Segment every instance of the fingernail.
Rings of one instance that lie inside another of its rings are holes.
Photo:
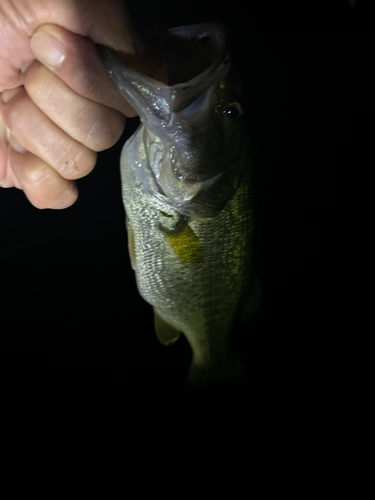
[[[68,205],[68,201],[67,199],[63,199],[51,203],[47,208],[50,209],[63,209],[67,207]]]
[[[63,45],[55,37],[44,32],[36,32],[32,37],[30,41],[30,45],[32,50],[36,56],[41,62],[55,67],[59,67],[63,62],[65,58],[65,51]]]
[[[50,209],[64,209],[70,207],[72,204],[72,199],[70,198],[66,198],[54,202],[50,204],[47,208]]]
[[[6,136],[9,143],[13,148],[15,151],[21,154],[27,152],[27,148],[26,150],[14,137],[11,132],[9,128],[7,126],[6,131]]]
[[[29,150],[25,149],[22,145],[21,146],[18,142],[12,135],[9,141],[10,144],[16,152],[22,154],[28,151]]]
[[[13,89],[8,89],[3,91],[1,95],[1,99],[3,103],[7,103],[8,102],[16,95],[21,91],[22,87],[17,87]]]

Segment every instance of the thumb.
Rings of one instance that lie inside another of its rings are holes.
[[[40,8],[40,12],[36,15],[37,22],[33,25],[33,31],[42,24],[56,24],[74,33],[91,39],[94,43],[106,45],[118,51],[133,54],[136,52],[135,41],[135,34],[130,21],[129,16],[122,0],[63,0],[48,0],[48,9],[44,9],[45,0],[34,0],[35,9]]]
[[[138,51],[137,46],[140,42],[137,42],[135,31],[133,27],[128,13],[122,0],[69,0],[74,3],[78,11],[77,13],[80,18],[77,22],[77,31],[67,26],[62,26],[67,29],[81,35],[89,37],[94,43],[108,46],[118,51],[130,54],[134,54]],[[58,4],[62,0],[55,0]]]

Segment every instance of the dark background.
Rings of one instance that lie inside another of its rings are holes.
[[[373,107],[374,13],[365,2],[331,1],[280,2],[276,1],[215,3],[194,1],[178,2],[133,2],[128,7],[139,27],[161,23],[173,26],[215,20],[223,22],[229,30],[232,54],[246,88],[245,110],[249,119],[259,219],[261,231],[260,275],[264,290],[264,303],[261,315],[248,326],[235,325],[234,339],[250,371],[250,379],[241,399],[229,410],[238,418],[271,409],[280,412],[292,404],[315,411],[313,401],[329,404],[341,395],[352,395],[355,377],[368,366],[364,361],[367,339],[373,329],[373,237],[374,217],[371,175],[375,161],[369,147],[373,142]],[[183,419],[180,401],[191,357],[190,349],[184,336],[172,347],[161,346],[154,335],[152,308],[139,297],[129,262],[119,175],[119,156],[123,143],[138,127],[138,119],[128,119],[123,137],[112,149],[99,154],[97,166],[89,176],[78,181],[80,196],[75,205],[63,211],[39,210],[30,205],[22,191],[0,189],[0,257],[1,261],[0,340],[0,406],[9,409],[55,408],[61,411],[105,409],[130,419],[141,416],[162,419],[166,415]]]

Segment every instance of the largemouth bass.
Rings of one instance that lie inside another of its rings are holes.
[[[170,29],[155,44],[159,56],[168,66],[168,84],[149,78],[126,65],[115,51],[102,46],[98,47],[100,57],[115,85],[140,116],[141,125],[123,147],[121,158],[122,193],[126,214],[130,257],[140,295],[154,308],[155,330],[159,341],[166,345],[176,342],[182,331],[192,348],[192,359],[187,382],[189,395],[203,389],[228,386],[245,381],[247,376],[245,365],[232,346],[230,333],[235,314],[246,321],[260,304],[260,287],[253,265],[254,243],[254,210],[252,177],[240,82],[233,71],[224,27],[216,22]]]

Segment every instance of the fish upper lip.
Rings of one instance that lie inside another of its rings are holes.
[[[110,76],[114,83],[126,100],[130,103],[140,116],[142,121],[150,125],[154,114],[156,121],[167,120],[173,113],[181,111],[224,76],[229,69],[230,61],[224,36],[225,30],[221,32],[217,27],[217,23],[208,23],[199,26],[199,31],[194,35],[201,38],[207,35],[213,40],[212,45],[216,52],[208,67],[190,80],[172,85],[167,85],[143,74],[128,66],[121,60],[116,52],[105,46],[98,46],[99,55]],[[191,36],[186,34],[186,27],[167,30],[174,35],[181,36],[182,38]],[[194,31],[197,27],[191,26],[190,31]]]

